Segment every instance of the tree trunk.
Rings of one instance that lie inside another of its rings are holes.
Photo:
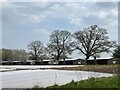
[[[35,55],[35,59],[37,62],[37,55]]]
[[[57,56],[57,61],[59,61],[60,56],[59,52]]]
[[[85,61],[85,65],[87,65],[87,61],[89,58],[89,56],[86,56]]]
[[[87,59],[85,59],[85,65],[87,65]]]
[[[96,56],[94,56],[94,63],[96,66],[97,63]]]
[[[64,57],[63,59],[63,64],[65,65],[66,64],[65,59]]]
[[[43,59],[41,59],[41,64],[43,64]]]

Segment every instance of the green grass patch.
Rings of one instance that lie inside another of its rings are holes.
[[[92,77],[86,80],[83,80],[78,82],[74,82],[73,80],[69,83],[65,85],[57,86],[51,86],[47,88],[120,88],[120,82],[119,84],[120,78],[120,76],[116,75],[115,76],[109,77],[95,78]]]

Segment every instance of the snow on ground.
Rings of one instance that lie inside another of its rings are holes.
[[[72,67],[83,66],[85,65],[1,65],[0,68],[51,68],[55,67],[59,68],[64,67]]]
[[[83,66],[85,65],[1,65],[0,67],[0,71],[9,71],[17,69],[33,69],[46,68],[55,68],[68,67],[72,67]]]
[[[7,71],[11,71],[16,70],[11,68],[11,69],[4,68],[0,68],[0,72],[5,71],[3,72]]]
[[[72,80],[76,81],[85,80],[83,79],[88,79],[90,77],[104,77],[102,76],[108,77],[113,75],[111,74],[99,73],[95,72],[79,71],[75,71],[59,70],[52,70],[46,69],[48,70],[24,70],[18,71],[4,72],[0,72],[1,74],[0,75],[2,78],[2,88],[31,88],[36,85],[39,85],[41,87],[45,87],[50,86],[56,84],[61,85],[71,82]]]

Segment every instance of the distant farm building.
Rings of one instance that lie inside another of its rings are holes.
[[[63,60],[65,59],[59,60],[59,65],[76,65],[81,64],[81,60],[83,59],[75,58],[77,59],[67,59]]]
[[[109,58],[97,58],[96,60],[92,59],[88,59],[87,62],[88,65],[95,64],[103,65],[110,64],[116,64],[116,60],[115,60],[111,57],[107,57]]]
[[[37,65],[46,65],[53,64],[53,60],[52,59],[49,59],[45,60],[38,60],[34,63]]]
[[[2,61],[2,63],[0,64],[5,65],[21,65],[23,63],[20,61],[13,61],[9,60],[11,61]]]
[[[85,60],[83,59],[78,58],[75,58],[71,59],[67,59],[63,60],[65,59],[58,60],[60,61],[51,59],[45,60],[31,60],[17,61],[18,60],[14,61],[16,60],[11,61],[13,60],[5,61],[1,61],[0,63],[3,65],[85,65]],[[87,64],[90,65],[98,64],[101,65],[113,64],[117,64],[120,63],[120,60],[119,59],[115,59],[111,57],[107,58],[98,58],[95,60],[92,58],[87,60]]]

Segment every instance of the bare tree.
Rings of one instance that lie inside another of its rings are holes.
[[[58,60],[62,57],[60,56],[64,57],[64,60],[66,56],[70,54],[71,54],[71,49],[69,45],[70,45],[71,39],[71,33],[65,30],[60,30],[62,31],[58,30],[55,30],[57,31],[52,32],[50,36],[50,44],[48,44],[48,49],[51,56],[52,56],[57,60]]]
[[[109,37],[107,35],[107,30],[103,28],[101,28],[96,25],[93,25],[87,28],[85,28],[82,32],[81,30],[74,33],[73,38],[74,36],[75,40],[72,44],[73,47],[75,47],[75,49],[80,50],[80,52],[86,56],[85,62],[86,60],[87,62],[87,58],[88,60],[90,56],[95,56],[93,55],[98,54],[104,52],[109,52],[111,48],[115,45],[115,42],[114,41],[110,41]]]
[[[29,44],[28,45],[29,55],[32,59],[37,60],[44,54],[44,47],[42,42],[40,41],[33,41]]]

